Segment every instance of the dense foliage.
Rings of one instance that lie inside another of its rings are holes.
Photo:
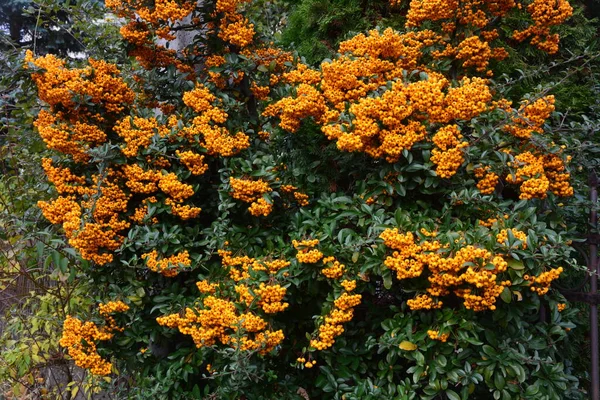
[[[54,53],[82,58],[85,54],[97,57],[101,55],[111,60],[127,59],[117,38],[119,28],[109,24],[99,24],[105,13],[104,5],[94,1],[81,0],[62,3],[42,2],[31,6],[40,7],[32,24],[27,29],[37,32],[36,41],[25,32],[19,40],[12,41],[7,30],[0,33],[1,50],[0,63],[0,364],[0,398],[41,398],[45,392],[65,396],[90,387],[80,371],[65,359],[59,343],[65,315],[86,312],[92,305],[93,299],[86,296],[89,290],[86,279],[80,279],[79,269],[83,262],[79,256],[66,242],[58,227],[54,227],[45,219],[36,203],[55,194],[45,177],[40,160],[50,154],[32,124],[41,107],[35,87],[23,65],[24,48],[34,48],[39,54]],[[28,19],[29,5],[28,1],[13,9],[14,15],[0,15],[2,29],[10,24],[19,11],[25,13],[21,18]],[[69,16],[57,32],[54,19],[56,13]],[[60,35],[68,35],[70,39],[58,40]],[[47,35],[47,27],[51,27],[53,37]],[[11,2],[3,2],[2,7],[15,5]]]
[[[111,0],[106,5],[127,22],[120,29],[133,63],[118,65],[96,57],[73,66],[55,56],[26,54],[25,65],[45,106],[33,123],[51,154],[40,162],[56,193],[38,205],[49,222],[59,225],[83,262],[58,262],[72,281],[85,283],[96,306],[65,316],[60,344],[76,364],[97,377],[123,373],[129,380],[103,380],[109,391],[133,398],[325,398],[574,399],[586,397],[569,339],[579,314],[551,284],[562,275],[582,275],[573,255],[574,226],[565,224],[566,205],[574,194],[568,145],[574,143],[554,125],[556,101],[551,84],[535,88],[498,78],[513,58],[526,59],[525,49],[546,58],[560,52],[558,30],[574,11],[567,1],[494,2],[421,0],[372,4],[377,14],[346,7],[348,23],[354,14],[385,22],[398,12],[402,21],[336,42],[337,52],[317,67],[272,44],[282,24],[272,10],[248,1],[156,1],[151,7],[144,2]],[[574,59],[580,69],[592,62],[586,53]],[[573,129],[580,127],[588,110],[582,105]],[[318,2],[302,2],[308,16]],[[354,28],[371,27],[372,20]]]

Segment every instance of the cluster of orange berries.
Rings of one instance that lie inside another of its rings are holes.
[[[205,162],[205,156],[195,153],[192,151],[181,151],[177,150],[176,154],[184,165],[188,168],[193,175],[202,175],[208,170],[208,166]]]
[[[550,34],[550,27],[561,24],[573,14],[573,7],[565,0],[558,0],[554,1],[544,0],[535,0],[527,7],[527,11],[532,17],[534,24],[520,31],[514,31],[513,36],[514,40],[523,41],[531,36],[531,44],[552,55],[558,51],[559,34]]]
[[[149,22],[156,23],[160,20],[173,22],[184,19],[192,12],[195,7],[195,3],[192,1],[180,2],[172,0],[155,0],[153,3],[154,9],[143,7],[138,8],[137,12],[140,18]]]
[[[272,191],[272,190],[268,183],[260,179],[257,180],[241,179],[230,177],[230,185],[232,189],[232,197],[234,198],[251,204],[248,209],[253,216],[268,216],[271,212],[274,206],[262,196],[264,194]]]
[[[509,55],[503,47],[491,47],[489,43],[498,37],[498,30],[485,30],[492,20],[503,16],[510,10],[516,7],[516,3],[512,0],[490,4],[484,9],[481,2],[477,0],[470,0],[459,2],[455,0],[412,0],[408,9],[406,27],[420,27],[424,21],[439,21],[442,32],[448,34],[441,37],[440,44],[444,45],[445,49],[441,51],[433,51],[432,55],[436,58],[448,57],[452,59],[463,60],[463,68],[475,67],[476,72],[485,72],[487,76],[492,76],[492,71],[487,69],[490,59],[501,60]],[[457,33],[459,27],[467,26],[470,32],[477,31],[481,38],[476,35],[465,37]],[[452,46],[455,40],[460,41],[456,47]],[[398,2],[391,0],[392,5]]]
[[[54,166],[51,160],[44,160],[43,165],[50,181],[55,184],[61,197],[49,202],[39,202],[44,214],[51,222],[62,224],[71,245],[80,251],[84,258],[103,265],[113,260],[112,252],[119,248],[124,239],[123,232],[133,223],[144,224],[148,213],[147,201],[156,202],[155,196],[141,199],[133,194],[150,195],[160,190],[168,196],[164,201],[174,215],[184,219],[196,218],[202,209],[182,203],[194,194],[192,187],[180,180],[174,172],[162,173],[158,171],[172,166],[167,158],[143,155],[146,148],[157,138],[163,140],[179,123],[176,116],[171,116],[167,125],[160,124],[156,118],[123,117],[124,112],[133,102],[134,94],[119,76],[119,69],[106,63],[90,60],[90,67],[79,69],[67,69],[63,61],[51,56],[35,58],[29,52],[25,60],[45,71],[33,73],[33,79],[38,84],[40,98],[49,104],[50,110],[41,112],[35,124],[49,147],[71,157],[75,163],[85,163],[89,160],[88,150],[107,141],[105,132],[114,131],[122,144],[121,151],[130,161],[117,169],[109,169],[99,174],[88,176],[79,176],[72,173],[70,168]],[[209,154],[231,155],[248,146],[248,137],[242,133],[232,136],[220,125],[225,122],[227,115],[212,104],[216,98],[202,86],[184,95],[184,102],[201,114],[192,125],[178,130],[179,135],[195,142],[201,130],[204,140],[200,145],[206,147]],[[208,168],[203,155],[184,149],[176,153],[184,166],[197,175],[204,173]],[[95,105],[75,103],[78,95],[90,98]],[[137,163],[141,156],[146,158],[147,166]],[[259,211],[264,214],[267,204]],[[156,223],[158,219],[152,218],[151,222]]]
[[[228,297],[220,298],[223,294],[224,282],[211,283],[207,280],[197,281],[196,286],[201,293],[208,295],[201,300],[201,308],[186,308],[184,315],[172,314],[157,318],[159,324],[178,329],[182,333],[191,336],[197,347],[212,346],[218,342],[243,351],[257,351],[261,354],[267,354],[280,344],[284,337],[282,330],[269,330],[267,321],[249,309],[259,307],[265,314],[272,314],[284,311],[289,305],[283,301],[286,294],[286,288],[273,283],[276,274],[291,264],[284,259],[262,260],[246,256],[233,256],[230,250],[219,250],[223,267],[228,270],[229,276],[234,283],[237,299],[232,300]],[[270,283],[254,281],[255,274],[262,272],[269,274]],[[242,307],[249,311],[241,312]]]
[[[364,62],[364,58],[383,59],[394,64],[394,68],[387,73],[391,74],[385,78],[401,77],[397,75],[401,69],[410,70],[416,68],[422,55],[423,57],[422,49],[427,46],[432,46],[440,39],[438,35],[431,31],[427,30],[406,32],[401,34],[391,28],[387,28],[381,33],[377,30],[370,30],[367,35],[359,34],[346,41],[340,43],[339,52],[342,54],[350,54],[355,57],[358,57],[358,62]],[[386,67],[390,64],[382,63],[381,65]],[[335,85],[332,79],[328,84]],[[340,88],[340,86],[332,86],[335,87]]]
[[[281,270],[289,266],[290,262],[282,259],[266,260],[262,260],[243,255],[245,256],[232,256],[232,251],[220,249],[218,252],[219,256],[222,257],[222,266],[227,269],[230,277],[233,281],[238,282],[249,279],[251,270],[257,272],[263,271],[273,275],[277,274]]]
[[[194,191],[191,185],[180,182],[176,174],[174,173],[170,173],[161,177],[158,186],[163,192],[176,202],[180,203],[194,195]]]
[[[478,224],[485,227],[490,228],[496,223],[498,222],[498,219],[496,218],[491,217],[485,220],[478,220]]]
[[[235,13],[240,5],[244,3],[250,1],[248,0],[217,0],[215,7],[215,11],[219,13]]]
[[[158,189],[158,183],[162,178],[160,171],[154,170],[146,170],[137,164],[127,164],[129,165],[124,165],[122,170],[125,178],[125,185],[130,189],[132,193],[143,194],[150,194],[156,192]]]
[[[133,21],[120,29],[121,34],[124,39],[135,46],[128,54],[135,57],[145,69],[174,65],[182,72],[192,72],[193,68],[178,59],[176,51],[159,44],[154,40],[153,36],[168,41],[174,40],[176,36],[172,34],[173,27],[192,14],[196,7],[196,3],[192,1],[156,0],[150,4],[142,2],[127,0],[107,0],[105,5],[118,16]]]
[[[206,69],[208,69],[225,65],[226,61],[224,57],[220,55],[211,55],[206,57],[204,61]],[[216,87],[221,89],[225,87],[226,85],[225,75],[221,73],[207,70],[209,81],[213,83]]]
[[[123,25],[120,29],[120,33],[123,38],[128,42],[138,46],[142,46],[150,43],[150,39],[151,33],[147,29],[146,25],[137,21],[132,21],[127,24]]]
[[[107,139],[105,135],[98,126],[85,123],[81,123],[73,125],[65,121],[61,121],[57,116],[45,110],[41,110],[33,124],[49,149],[55,150],[72,157],[75,162],[84,162],[88,160],[87,147],[90,147],[101,144]]]
[[[330,279],[337,279],[343,276],[345,269],[345,265],[341,263],[332,256],[328,257],[322,258],[322,262],[324,265],[328,265],[328,267],[321,270],[321,273],[325,276]]]
[[[77,194],[81,196],[86,195],[92,195],[95,191],[86,185],[88,180],[84,177],[73,174],[69,168],[65,168],[55,167],[52,160],[48,158],[42,158],[42,166],[46,174],[49,181],[54,184],[56,189],[59,194],[66,194],[70,195]]]
[[[432,154],[431,161],[437,165],[436,170],[436,174],[443,178],[448,178],[454,175],[458,169],[462,164],[464,160],[463,149],[469,145],[466,141],[461,141],[462,137],[457,125],[449,125],[439,129],[432,139],[437,148],[432,150]]]
[[[171,206],[171,213],[176,216],[180,217],[182,220],[186,220],[196,218],[201,213],[201,208],[188,205],[181,205],[171,198],[167,198],[165,201],[165,204]]]
[[[158,186],[163,192],[169,196],[165,201],[165,204],[171,206],[171,213],[185,220],[197,217],[201,211],[200,208],[187,205],[182,205],[183,202],[194,194],[194,191],[191,185],[180,182],[176,174],[174,173],[168,173],[168,174],[161,176]]]
[[[179,181],[178,177],[173,173],[162,175],[159,171],[153,170],[145,170],[137,164],[132,164],[123,166],[123,172],[126,179],[125,185],[134,193],[149,194],[156,192],[159,188],[170,197],[165,200],[165,204],[171,207],[171,213],[185,220],[197,217],[201,211],[201,208],[180,204],[194,194],[192,187]],[[141,224],[147,212],[147,205],[143,205],[135,210],[133,219]],[[146,199],[151,202],[157,202],[156,198],[153,196]]]
[[[201,280],[196,283],[196,285],[198,289],[201,293],[207,294],[207,293],[211,294],[215,293],[216,289],[219,287],[219,283],[211,283],[206,280]]]
[[[34,124],[48,148],[53,149],[73,157],[74,162],[85,162],[89,159],[88,150],[106,141],[106,132],[111,130],[101,112],[118,116],[133,103],[134,93],[119,76],[120,71],[114,65],[89,59],[90,66],[80,69],[69,69],[65,67],[65,62],[52,55],[36,58],[28,51],[25,57],[26,69],[30,63],[44,71],[40,73],[36,72],[32,73],[32,78],[37,85],[39,98],[50,106],[50,111],[41,110]],[[97,107],[79,102],[76,98],[89,98]]]
[[[307,361],[305,357],[300,357],[296,359],[297,363],[305,365],[304,366],[304,367],[309,369],[313,367],[317,363],[316,360],[312,359]]]
[[[292,244],[296,250],[298,250],[296,257],[299,262],[309,264],[315,264],[323,258],[323,253],[317,249],[313,248],[319,244],[319,239],[314,239],[312,240],[305,240],[301,241],[293,240]]]
[[[98,310],[100,315],[105,318],[107,325],[107,329],[110,331],[116,331],[123,332],[124,328],[118,327],[114,318],[111,314],[116,313],[120,313],[128,311],[130,307],[122,301],[110,301],[106,303],[99,303]]]
[[[146,260],[146,264],[150,270],[160,273],[166,277],[175,277],[180,271],[180,266],[189,267],[191,264],[188,251],[184,251],[166,258],[158,259],[158,252],[154,250],[148,253],[142,254],[141,258]]]
[[[419,310],[424,309],[428,310],[441,308],[443,306],[443,302],[440,300],[435,300],[431,297],[425,294],[421,295],[418,295],[414,298],[407,301],[408,307],[412,310]]]
[[[251,215],[256,216],[268,216],[272,212],[273,208],[273,204],[263,198],[260,198],[254,202],[252,202],[248,209]]]
[[[182,334],[191,336],[197,348],[216,345],[217,339],[220,343],[245,351],[258,350],[260,354],[266,354],[273,350],[284,338],[282,330],[274,331],[266,329],[268,324],[264,319],[249,312],[243,314],[237,310],[234,302],[209,295],[202,300],[202,309],[186,308],[183,317],[178,314],[170,314],[156,319],[160,325],[178,329]],[[241,330],[245,334],[239,338],[231,335]]]
[[[309,196],[306,194],[298,191],[298,187],[291,185],[282,185],[281,184],[280,189],[283,193],[292,193],[295,201],[297,202],[297,204],[301,206],[301,207],[306,206],[309,204]]]
[[[148,214],[148,206],[145,204],[139,206],[135,209],[133,214],[129,217],[130,220],[139,224],[142,224],[146,218]]]
[[[502,59],[506,57],[507,53],[501,53],[493,52],[488,42],[489,41],[483,41],[477,36],[470,36],[462,41],[457,47],[456,58],[463,61],[462,65],[464,68],[475,67],[476,72],[486,72],[488,76],[492,75],[492,71],[487,69],[491,59],[496,58]]]
[[[446,333],[440,334],[439,331],[435,330],[428,330],[427,333],[429,337],[433,340],[438,340],[445,343],[449,337],[449,333]]]
[[[253,94],[257,100],[265,100],[267,99],[270,92],[270,86],[258,86],[255,81],[251,86],[251,90]]]
[[[542,134],[544,124],[554,110],[555,99],[553,95],[549,95],[536,100],[533,102],[527,101],[523,101],[517,113],[517,116],[513,118],[512,123],[504,126],[504,130],[521,139],[530,139],[532,132]]]
[[[210,92],[210,90],[202,85],[198,84],[196,88],[190,91],[185,92],[182,99],[185,105],[189,107],[197,113],[202,114],[209,111],[218,111],[214,109],[213,103],[216,99],[216,96]]]
[[[432,56],[437,59],[448,58],[452,58],[462,61],[462,67],[467,68],[474,67],[476,72],[485,73],[486,76],[492,76],[493,72],[488,67],[491,60],[501,60],[509,56],[504,48],[492,48],[489,43],[492,37],[498,36],[496,31],[492,31],[496,33],[482,32],[483,40],[478,36],[469,36],[463,40],[454,48],[449,42],[443,50],[436,50],[432,51]],[[448,30],[453,31],[457,28],[451,23]]]
[[[459,2],[455,0],[411,0],[407,14],[407,20],[405,26],[409,28],[420,27],[425,21],[441,23],[441,31],[448,34],[442,39],[450,49],[445,56],[454,57],[458,59],[466,59],[464,67],[475,66],[477,72],[491,72],[486,70],[488,62],[492,58],[500,60],[508,56],[506,51],[503,47],[493,48],[488,44],[499,36],[497,30],[485,30],[494,21],[505,16],[509,11],[522,8],[522,3],[513,0],[491,3],[484,8],[480,0],[468,0]],[[562,23],[572,15],[572,8],[566,0],[555,2],[544,0],[535,0],[528,5],[527,10],[533,20],[533,25],[519,31],[514,31],[512,37],[520,42],[531,36],[531,44],[551,54],[558,50],[559,34],[550,34],[551,27]],[[457,33],[459,25],[471,32],[478,31],[485,42],[473,35],[462,40]],[[456,38],[462,41],[456,49],[452,48],[451,42]],[[392,5],[398,5],[398,0],[389,0]]]
[[[344,332],[343,324],[351,320],[353,316],[353,310],[361,301],[362,296],[359,294],[351,295],[350,293],[356,289],[356,281],[344,279],[339,283],[344,290],[341,296],[334,301],[334,306],[330,312],[324,317],[325,323],[319,326],[319,330],[318,339],[311,340],[310,346],[318,350],[324,350],[332,346],[335,342],[335,338]],[[318,239],[309,239],[300,241],[292,240],[293,247],[298,251],[296,257],[299,262],[307,264],[314,264],[322,260],[323,265],[328,266],[320,271],[327,279],[340,279],[345,273],[347,268],[332,256],[325,257],[321,251],[315,248],[319,243]],[[311,368],[315,362],[304,363],[306,368]],[[305,361],[297,361],[301,364]]]
[[[349,151],[363,151],[375,158],[386,157],[387,161],[392,162],[397,161],[404,150],[410,150],[414,144],[424,139],[426,133],[425,128],[422,124],[415,121],[403,123],[405,119],[409,117],[414,110],[409,104],[403,84],[397,83],[391,89],[378,98],[366,97],[359,100],[350,106],[350,113],[354,115],[353,130],[348,129],[349,125],[334,125],[325,131],[329,139],[337,139],[337,146],[340,150]]]
[[[414,234],[410,232],[403,234],[396,228],[385,230],[381,235],[385,245],[394,250],[392,256],[388,256],[384,262],[385,266],[395,271],[398,279],[406,279],[420,277],[427,267],[429,273],[428,280],[430,284],[427,290],[428,294],[419,295],[414,299],[409,300],[407,304],[412,310],[423,309],[441,308],[443,303],[435,299],[450,294],[451,289],[458,297],[463,298],[465,307],[477,311],[494,310],[497,297],[501,294],[505,287],[510,285],[510,281],[499,281],[499,274],[506,271],[508,265],[502,256],[493,254],[487,250],[470,245],[461,248],[452,255],[447,255],[439,250],[449,247],[436,240],[422,240],[417,242]]]
[[[72,357],[76,365],[85,369],[89,369],[92,374],[97,375],[106,375],[110,374],[112,367],[111,363],[101,358],[97,351],[97,341],[109,341],[114,336],[113,331],[122,331],[123,329],[117,326],[114,319],[110,314],[117,312],[124,312],[129,310],[129,306],[120,301],[111,301],[107,303],[99,305],[99,313],[107,320],[108,326],[102,328],[90,321],[84,323],[78,319],[68,315],[64,322],[62,335],[59,343],[62,347],[66,347],[70,356]]]
[[[129,223],[122,221],[111,223],[85,223],[82,229],[76,230],[80,227],[81,221],[79,217],[73,218],[74,214],[70,213],[65,215],[65,223],[63,223],[63,227],[71,245],[78,250],[84,259],[91,260],[101,265],[113,261],[113,254],[103,252],[105,251],[109,252],[118,249],[124,240],[123,236],[115,234],[128,227]],[[77,228],[72,225],[78,224]]]
[[[494,3],[483,12],[481,2],[474,0],[461,3],[451,0],[412,0],[407,16],[407,27],[417,27],[424,21],[456,20],[459,24],[477,27],[482,32],[462,39],[455,47],[446,42],[448,35],[440,36],[431,31],[423,30],[401,35],[388,28],[382,33],[375,30],[366,35],[360,34],[340,45],[338,59],[321,64],[321,75],[301,64],[297,70],[286,74],[287,80],[297,84],[298,93],[269,106],[264,116],[279,116],[281,128],[294,132],[299,128],[301,119],[311,117],[322,126],[323,133],[331,140],[335,140],[340,151],[363,152],[375,158],[385,158],[390,162],[396,162],[402,152],[425,138],[427,134],[423,121],[447,123],[457,120],[469,120],[490,109],[492,96],[486,80],[478,78],[463,78],[459,87],[452,88],[445,78],[424,68],[428,75],[427,79],[412,83],[407,83],[402,71],[421,68],[422,47],[445,43],[446,50],[431,53],[435,58],[450,57],[462,60],[464,68],[475,67],[476,72],[492,73],[487,70],[490,59],[502,60],[509,54],[502,48],[492,48],[489,43],[499,37],[498,29],[484,29],[493,18],[500,17],[518,5],[513,1]],[[438,175],[446,178],[453,175],[464,159],[461,148],[467,146],[466,142],[443,151],[436,149],[432,158],[437,165]],[[478,185],[484,193],[491,193],[499,177],[495,174],[490,174]],[[383,94],[369,96],[388,82],[396,80]],[[537,105],[524,110],[522,114],[534,114],[541,111]],[[519,120],[512,125],[518,128]],[[451,28],[458,29],[454,22]]]
[[[68,348],[68,353],[73,359],[76,365],[85,369],[89,369],[92,374],[97,375],[106,375],[110,374],[112,367],[111,363],[101,358],[97,352],[96,341],[106,341],[112,339],[113,334],[97,327],[94,323],[90,321],[83,323],[79,319],[68,316],[64,322],[62,336],[59,343],[62,347]]]
[[[554,280],[558,279],[563,271],[563,267],[557,267],[559,268],[554,268],[547,271],[543,272],[537,277],[534,276],[524,275],[523,279],[530,282],[530,290],[536,293],[540,296],[545,295],[549,290],[551,284]]]
[[[219,256],[222,257],[222,263],[223,267],[227,268],[229,273],[230,278],[237,282],[250,278],[250,268],[256,264],[261,265],[255,259],[247,256],[239,256],[233,257],[231,251],[227,250],[220,249],[218,252]]]
[[[520,199],[546,198],[548,190],[558,196],[573,196],[573,189],[569,182],[570,174],[565,172],[565,167],[563,161],[556,155],[550,154],[537,156],[528,151],[515,156],[513,163],[509,163],[509,167],[516,167],[516,172],[507,176],[505,181],[515,184],[520,184]]]
[[[307,206],[309,203],[309,197],[307,194],[299,192],[294,192],[293,196],[297,203],[301,206]]]
[[[180,136],[190,141],[190,143],[198,144],[206,149],[209,155],[219,155],[225,157],[232,156],[249,147],[249,137],[242,132],[237,132],[234,136],[223,125],[227,120],[229,114],[213,104],[217,98],[211,93],[209,89],[200,84],[196,88],[184,94],[183,99],[184,104],[191,108],[200,115],[193,118],[191,125],[184,127],[179,133]],[[202,138],[199,143],[197,138]]]
[[[242,48],[246,47],[251,44],[255,33],[253,24],[249,23],[248,19],[244,17],[236,10],[241,3],[247,2],[249,0],[230,0],[226,1],[218,0],[216,7],[216,12],[223,14],[219,27],[218,37],[227,42],[235,46]]]
[[[297,83],[305,83],[310,85],[314,85],[318,84],[321,80],[321,74],[317,71],[312,69],[305,64],[299,62],[292,71],[287,72],[283,74],[283,79],[287,82],[292,84]]]
[[[397,229],[391,230],[387,229],[379,237],[383,239],[386,246],[396,250],[391,257],[388,257],[384,263],[385,266],[396,272],[396,276],[399,280],[421,276],[425,264],[419,260],[408,260],[409,257],[420,252],[423,248],[415,243],[415,238],[412,232],[408,232],[405,234],[400,234]],[[441,247],[434,241],[432,247],[431,243],[427,245],[429,250],[436,250]]]
[[[509,215],[508,214],[504,214],[503,216],[492,217],[488,218],[485,220],[478,220],[478,225],[484,226],[485,227],[490,228],[495,224],[499,224],[497,225],[502,226],[504,222],[504,220],[508,220],[509,219]]]
[[[507,243],[508,239],[508,231],[510,230],[512,234],[517,240],[521,241],[521,248],[526,250],[527,246],[527,236],[525,233],[514,228],[510,229],[503,229],[498,233],[496,237],[497,239],[497,243],[503,244]]]
[[[493,172],[488,172],[486,168],[476,168],[474,171],[475,176],[480,179],[476,186],[481,193],[485,195],[492,194],[495,190],[498,183],[500,179],[499,175]]]
[[[325,350],[333,346],[336,337],[341,335],[344,331],[343,324],[348,322],[354,317],[354,308],[360,304],[363,296],[359,294],[348,294],[355,289],[356,285],[355,281],[345,281],[344,292],[334,302],[334,306],[330,312],[324,317],[325,323],[319,326],[319,330],[318,339],[314,339],[310,341],[310,346],[318,350]]]
[[[230,185],[232,189],[232,196],[236,199],[249,203],[254,201],[264,194],[272,191],[268,183],[260,179],[257,180],[241,179],[230,177]]]
[[[454,19],[459,3],[457,0],[411,0],[407,16],[406,28],[419,26],[422,22],[427,20],[432,21],[437,21],[447,19]],[[398,0],[389,0],[392,5],[400,3]]]
[[[485,79],[476,77],[472,78],[463,77],[460,82],[460,86],[449,88],[444,100],[444,104],[447,108],[446,112],[447,118],[457,120],[469,120],[490,109],[490,105],[492,98],[492,94],[489,88],[489,82]]]
[[[280,116],[280,126],[285,129],[291,132],[297,131],[300,126],[300,120],[309,117],[313,117],[318,121],[322,121],[327,110],[324,99],[319,91],[312,86],[302,83],[296,89],[296,98],[287,97],[267,106],[262,116]]]
[[[322,64],[320,81],[312,74],[306,74],[306,66],[301,66],[302,71],[295,74],[289,73],[290,79],[298,83],[296,96],[284,98],[268,107],[262,115],[279,117],[281,128],[294,132],[299,128],[302,119],[311,117],[321,125],[321,130],[331,140],[335,140],[340,151],[363,152],[375,158],[385,158],[389,163],[398,161],[403,151],[411,149],[414,144],[427,138],[427,126],[424,121],[432,123],[448,123],[454,120],[468,120],[489,109],[491,94],[487,81],[477,78],[463,78],[458,87],[450,87],[450,81],[440,74],[429,71],[425,79],[407,84],[402,74],[407,66],[417,67],[419,48],[435,42],[435,35],[424,32],[399,35],[389,28],[381,34],[377,31],[371,31],[368,36],[360,35],[340,45],[340,52],[345,53],[334,61]],[[440,175],[449,176],[462,162],[462,149],[467,143],[443,152],[437,151],[435,157]],[[390,88],[378,96],[370,96],[389,80],[396,80]]]
[[[496,300],[505,288],[511,286],[511,280],[500,281],[499,275],[507,270],[508,264],[501,254],[494,255],[490,251],[470,245],[461,248],[452,255],[438,252],[448,247],[437,241],[421,240],[419,244],[412,233],[400,234],[397,229],[386,229],[381,236],[386,246],[396,250],[385,260],[384,265],[396,272],[398,279],[416,278],[422,275],[426,267],[429,273],[428,280],[431,284],[427,289],[427,293],[407,301],[407,305],[413,310],[442,308],[443,303],[436,299],[449,294],[451,289],[459,297],[463,298],[465,307],[475,311],[494,310]],[[524,279],[531,282],[531,290],[540,295],[546,294],[552,281],[558,278],[564,268],[560,267],[543,273],[536,277],[525,275]],[[512,235],[522,242],[522,248],[526,248],[527,237],[524,232],[511,228]],[[502,229],[496,237],[497,243],[504,244],[508,238],[508,229]],[[489,224],[496,223],[498,219],[492,219]]]
[[[121,112],[133,102],[134,94],[125,82],[119,77],[120,71],[115,65],[101,61],[90,59],[89,66],[81,69],[69,69],[65,67],[65,61],[50,54],[37,58],[28,49],[24,60],[26,69],[31,62],[36,68],[44,69],[44,73],[33,73],[32,77],[38,88],[38,95],[40,99],[50,105],[52,111],[56,111],[58,106],[73,111],[69,116],[72,122],[76,122],[82,117],[91,117],[95,116],[86,104],[75,104],[74,98],[78,95],[82,97],[89,97],[92,103],[100,105],[109,113],[117,114]]]
[[[279,285],[265,285],[265,283],[260,283],[259,288],[254,290],[259,305],[265,313],[272,314],[284,311],[289,305],[287,302],[282,302],[283,299],[286,293],[286,288]]]
[[[559,156],[552,154],[546,154],[543,158],[545,174],[549,181],[549,190],[558,196],[567,197],[574,195],[574,188],[569,184],[570,174],[565,172],[566,169],[564,163]],[[566,161],[570,161],[570,156],[568,156]]]
[[[116,250],[122,244],[124,237],[118,233],[130,227],[130,223],[120,218],[123,213],[127,211],[129,197],[114,181],[119,174],[110,169],[104,178],[97,175],[93,175],[93,182],[89,187],[95,187],[94,194],[100,188],[100,197],[82,197],[88,199],[77,202],[77,197],[72,195],[66,197],[60,196],[50,202],[40,201],[38,205],[47,219],[54,224],[62,224],[70,245],[79,250],[84,259],[91,260],[101,265],[112,261],[113,255],[108,252]],[[92,212],[84,214],[83,210],[93,210]],[[49,171],[53,176],[53,170],[49,167]],[[85,195],[90,195],[86,191]]]

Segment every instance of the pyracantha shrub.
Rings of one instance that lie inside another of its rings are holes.
[[[46,106],[34,125],[55,156],[42,164],[56,191],[55,199],[38,204],[49,221],[62,225],[71,246],[95,266],[88,271],[102,305],[84,321],[69,316],[61,341],[77,364],[99,375],[128,372],[138,391],[177,397],[217,394],[225,398],[425,398],[576,398],[579,389],[562,350],[575,313],[551,285],[565,269],[574,267],[558,204],[573,195],[566,150],[555,144],[549,119],[554,109],[554,96],[535,92],[514,106],[491,80],[496,63],[509,56],[503,43],[525,41],[550,54],[556,52],[559,38],[552,30],[572,13],[567,1],[499,2],[410,1],[404,30],[376,29],[341,42],[337,56],[314,69],[265,38],[250,1],[110,1],[106,5],[125,21],[120,31],[135,62],[131,73],[121,73],[118,67],[95,59],[77,69],[50,55],[37,58],[28,52],[25,62]],[[516,13],[529,19],[528,27],[512,28],[503,22]],[[173,41],[186,31],[187,45]],[[542,321],[537,310],[550,309]]]

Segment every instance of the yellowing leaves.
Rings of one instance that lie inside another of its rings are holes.
[[[399,348],[406,351],[413,351],[417,349],[418,347],[417,345],[411,342],[407,341],[403,341],[399,344]]]

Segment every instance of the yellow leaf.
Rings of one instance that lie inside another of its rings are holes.
[[[516,297],[517,295],[517,301],[522,301],[523,299],[523,297],[520,291],[513,291],[513,293]]]
[[[399,348],[403,350],[409,351],[413,351],[417,349],[418,347],[417,345],[411,342],[407,341],[403,341],[399,344]]]

